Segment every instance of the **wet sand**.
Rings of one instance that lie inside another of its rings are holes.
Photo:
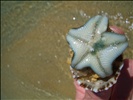
[[[1,30],[2,52],[1,58],[2,58],[1,70],[2,74],[1,81],[2,79],[2,99],[41,99],[46,100],[50,99],[52,100],[67,99],[73,100],[75,95],[75,89],[73,85],[73,80],[69,69],[69,65],[66,62],[69,55],[68,52],[69,47],[66,41],[65,37],[69,30],[69,29],[78,27],[83,25],[89,18],[98,14],[105,14],[109,17],[110,25],[116,25],[123,28],[126,34],[129,39],[129,46],[124,53],[124,58],[132,59],[133,57],[133,25],[133,12],[132,10],[133,2],[129,1],[125,2],[110,2],[112,1],[106,2],[90,2],[82,1],[84,2],[71,1],[67,1],[59,2],[55,1],[43,2],[20,2],[13,1],[15,2],[2,2],[1,16],[2,20]]]

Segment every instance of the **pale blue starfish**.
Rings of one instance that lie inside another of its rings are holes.
[[[102,15],[97,15],[90,19],[85,25],[80,28],[76,29],[71,29],[67,35],[67,40],[70,46],[74,53],[73,59],[72,60],[71,67],[72,67],[78,70],[79,69],[81,69],[85,67],[89,67],[102,78],[109,76],[113,73],[112,66],[112,62],[125,50],[128,45],[127,39],[126,39],[125,35],[117,34],[112,32],[108,32],[106,31],[108,26],[108,19],[106,16]]]

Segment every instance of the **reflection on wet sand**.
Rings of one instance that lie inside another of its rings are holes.
[[[2,67],[1,65],[2,73],[2,99],[9,99],[43,99],[74,99],[75,93],[75,89],[73,85],[73,80],[69,68],[68,64],[66,62],[68,55],[68,51],[69,47],[66,41],[65,37],[67,33],[70,28],[78,27],[79,25],[83,25],[90,17],[100,13],[106,14],[111,19],[110,24],[115,25],[122,27],[125,31],[129,39],[129,47],[124,53],[124,58],[133,58],[133,44],[131,44],[133,40],[133,36],[131,35],[133,32],[133,13],[130,9],[132,10],[133,2],[84,2],[64,2],[66,1],[60,2],[17,2],[2,2],[2,9],[1,13],[2,21],[2,55],[1,54],[2,60]],[[114,8],[114,10],[111,9]]]

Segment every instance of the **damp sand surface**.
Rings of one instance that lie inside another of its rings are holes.
[[[37,2],[33,1],[29,2],[19,1],[11,1],[13,2],[6,1],[2,1],[1,8],[1,44],[2,48],[1,55],[2,60],[1,69],[1,81],[2,79],[1,85],[2,99],[29,99],[58,100],[62,99],[69,100],[73,100],[75,97],[75,88],[73,84],[72,76],[69,69],[69,65],[66,62],[69,55],[69,47],[66,41],[65,37],[69,30],[70,29],[79,27],[83,25],[92,17],[98,14],[104,14],[108,16],[110,25],[116,25],[123,28],[129,40],[129,46],[124,53],[124,58],[131,59],[133,58],[133,25],[133,13],[132,9],[133,3],[132,1],[117,1],[119,2],[113,1],[106,1],[102,2],[94,1],[95,2],[85,1],[81,2],[77,1],[64,1],[60,2],[54,1],[39,1]]]

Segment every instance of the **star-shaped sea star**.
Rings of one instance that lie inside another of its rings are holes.
[[[126,39],[125,35],[118,34],[111,32],[107,32],[108,20],[108,19],[106,16],[102,15],[97,15],[89,20],[85,25],[77,29],[71,29],[67,35],[67,40],[74,53],[74,55],[72,60],[71,67],[72,67],[78,70],[79,69],[81,69],[85,67],[89,67],[96,73],[101,77],[103,78],[107,76],[109,76],[113,73],[112,68],[112,62],[125,50],[128,45],[127,39]]]

